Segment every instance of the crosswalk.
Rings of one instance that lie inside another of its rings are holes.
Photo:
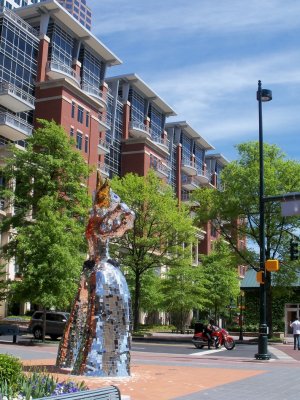
[[[196,352],[191,353],[190,356],[199,356],[210,355],[215,353],[219,353],[223,351],[227,351],[225,347],[221,347],[217,349],[213,348],[210,350],[200,350]]]

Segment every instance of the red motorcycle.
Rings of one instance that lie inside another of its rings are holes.
[[[217,348],[223,345],[228,350],[232,350],[235,346],[235,341],[232,336],[230,336],[226,330],[222,328],[217,327],[216,326],[214,330],[211,334],[211,346],[213,346]],[[200,349],[207,345],[208,345],[208,338],[204,332],[203,331],[194,334],[192,341],[196,348]]]

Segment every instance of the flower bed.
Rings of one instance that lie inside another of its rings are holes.
[[[89,389],[84,382],[78,383],[68,380],[61,382],[48,373],[40,372],[32,372],[24,373],[22,364],[19,359],[9,355],[4,354],[0,354],[0,392],[3,400],[29,400],[37,398],[76,392]]]

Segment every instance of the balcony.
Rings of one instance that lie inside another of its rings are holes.
[[[11,83],[5,82],[0,82],[0,104],[10,110],[16,113],[34,110],[35,98],[18,87]]]
[[[189,176],[193,176],[197,175],[197,169],[195,165],[195,163],[190,160],[186,159],[183,159],[181,165],[181,171],[185,174]]]
[[[73,70],[71,66],[61,63],[57,61],[51,61],[47,63],[47,67],[46,71],[49,78],[52,79],[61,79],[67,77],[72,79],[76,84],[80,86],[80,76]]]
[[[195,178],[194,177],[184,176],[182,178],[182,189],[184,189],[188,191],[192,191],[199,188],[199,184]]]
[[[105,115],[99,115],[99,122],[100,128],[99,126],[100,132],[102,132],[107,130],[111,127],[110,126]]]
[[[197,201],[191,200],[191,194],[192,193],[183,191],[181,194],[181,201],[185,203],[187,205],[193,207],[199,206],[199,203]]]
[[[208,185],[210,181],[210,172],[206,170],[204,173],[203,168],[202,166],[201,166],[197,168],[197,176],[196,174],[195,178],[199,183],[201,185]]]
[[[7,113],[0,113],[0,135],[12,141],[22,140],[26,140],[32,133],[32,126],[25,121],[18,117],[12,114],[5,112]]]
[[[131,121],[130,124],[129,131],[132,137],[137,138],[150,138],[151,140],[150,128],[143,123],[136,121]]]
[[[102,176],[107,177],[109,176],[109,168],[106,164],[102,162],[98,162],[97,168],[98,169]]]
[[[162,163],[160,160],[151,158],[153,159],[150,160],[150,166],[156,173],[159,178],[168,178],[170,173],[171,168],[170,168],[169,164],[165,163],[167,164]]]
[[[81,89],[88,95],[94,97],[100,104],[101,108],[106,109],[107,105],[106,95],[105,97],[103,91],[96,87],[85,83],[81,85]]]
[[[39,34],[37,30],[32,27],[14,12],[6,7],[1,8],[0,12],[4,12],[5,16],[9,17],[14,24],[14,26],[17,26],[20,30],[21,32],[25,32],[30,34],[33,35],[37,42],[39,41]]]
[[[101,154],[108,154],[110,151],[110,144],[103,139],[100,139],[98,145],[98,152],[99,156]]]
[[[163,138],[159,136],[151,134],[151,141],[154,143],[163,150],[169,154],[169,146],[170,142],[167,138]]]

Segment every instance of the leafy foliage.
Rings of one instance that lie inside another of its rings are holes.
[[[44,373],[33,371],[26,375],[23,372],[23,367],[21,362],[19,359],[9,355],[0,354],[0,395],[10,399],[14,398],[27,400],[37,398],[76,392],[89,389],[84,382],[76,383],[72,381],[68,380],[62,382],[48,373]]]
[[[16,387],[19,381],[23,374],[22,371],[22,365],[21,361],[17,358],[6,354],[0,354],[0,382],[5,386],[4,382],[6,382],[6,386],[7,385],[12,388]],[[0,387],[0,392],[2,388],[3,387]]]
[[[177,329],[183,331],[184,327],[187,323],[190,310],[194,309],[203,310],[208,304],[207,300],[208,292],[205,287],[206,279],[201,267],[191,266],[191,261],[187,256],[182,262],[172,266],[167,272],[165,277],[162,281],[163,301],[164,309],[170,313],[171,313],[171,322],[175,325]]]
[[[222,172],[221,178],[224,190],[218,191],[203,188],[195,193],[195,198],[200,204],[196,211],[198,220],[203,222],[211,220],[223,236],[247,264],[257,267],[258,263],[257,246],[259,246],[259,153],[257,142],[250,142],[237,145],[239,160],[229,163]],[[264,143],[264,158],[265,196],[271,196],[300,191],[300,165],[297,161],[286,160],[284,155],[277,146]],[[265,202],[266,248],[266,254],[268,258],[274,258],[279,255],[286,258],[287,250],[280,247],[284,236],[290,238],[287,233],[295,231],[300,226],[299,217],[282,217],[279,201]],[[242,239],[246,238],[254,251],[241,250],[236,246],[237,238]]]
[[[237,298],[239,291],[239,283],[236,268],[237,262],[234,254],[227,244],[221,240],[215,242],[213,251],[208,255],[201,255],[202,266],[201,267],[203,276],[205,276],[204,287],[207,293],[207,308],[213,312],[215,321],[228,303],[229,305],[232,299]]]
[[[6,164],[2,171],[8,185],[2,191],[1,196],[15,206],[15,213],[4,218],[1,228],[2,232],[13,231],[8,244],[1,249],[1,255],[8,260],[14,259],[17,264],[23,280],[13,283],[12,290],[15,300],[29,301],[38,304],[44,308],[55,307],[63,308],[69,304],[73,296],[86,250],[84,237],[85,219],[90,202],[85,183],[90,171],[80,153],[74,149],[73,145],[63,128],[52,122],[40,120],[40,126],[29,139],[26,151],[12,147],[12,157],[6,160]],[[15,185],[9,184],[15,181]]]
[[[181,256],[183,250],[182,243],[189,243],[193,240],[194,230],[188,210],[183,207],[178,207],[177,201],[172,191],[171,187],[166,184],[156,177],[154,173],[151,171],[146,177],[142,177],[132,174],[128,174],[122,178],[114,178],[111,183],[113,189],[130,208],[135,212],[136,216],[133,229],[129,231],[118,241],[118,245],[112,250],[115,258],[122,258],[122,265],[132,272],[134,276],[134,328],[137,328],[140,307],[142,276],[149,270],[158,270],[162,267],[176,265]]]
[[[240,257],[239,263],[259,269],[259,248],[260,244],[259,229],[259,148],[257,142],[249,142],[237,145],[239,159],[230,163],[223,170],[221,176],[224,191],[217,191],[209,189],[202,189],[195,192],[194,199],[200,204],[196,211],[198,221],[203,222],[210,220],[225,239]],[[267,201],[265,205],[265,251],[266,259],[278,258],[282,266],[281,271],[274,277],[273,281],[288,287],[296,281],[299,270],[299,263],[289,261],[289,241],[291,237],[300,227],[300,221],[298,217],[282,217],[281,212],[280,201]],[[264,143],[264,196],[275,196],[300,191],[300,165],[298,161],[287,160],[282,152],[277,146]],[[266,285],[268,308],[268,325],[272,334],[272,299],[274,291],[270,285],[271,279],[268,272]],[[241,242],[246,240],[247,246],[241,246]]]

